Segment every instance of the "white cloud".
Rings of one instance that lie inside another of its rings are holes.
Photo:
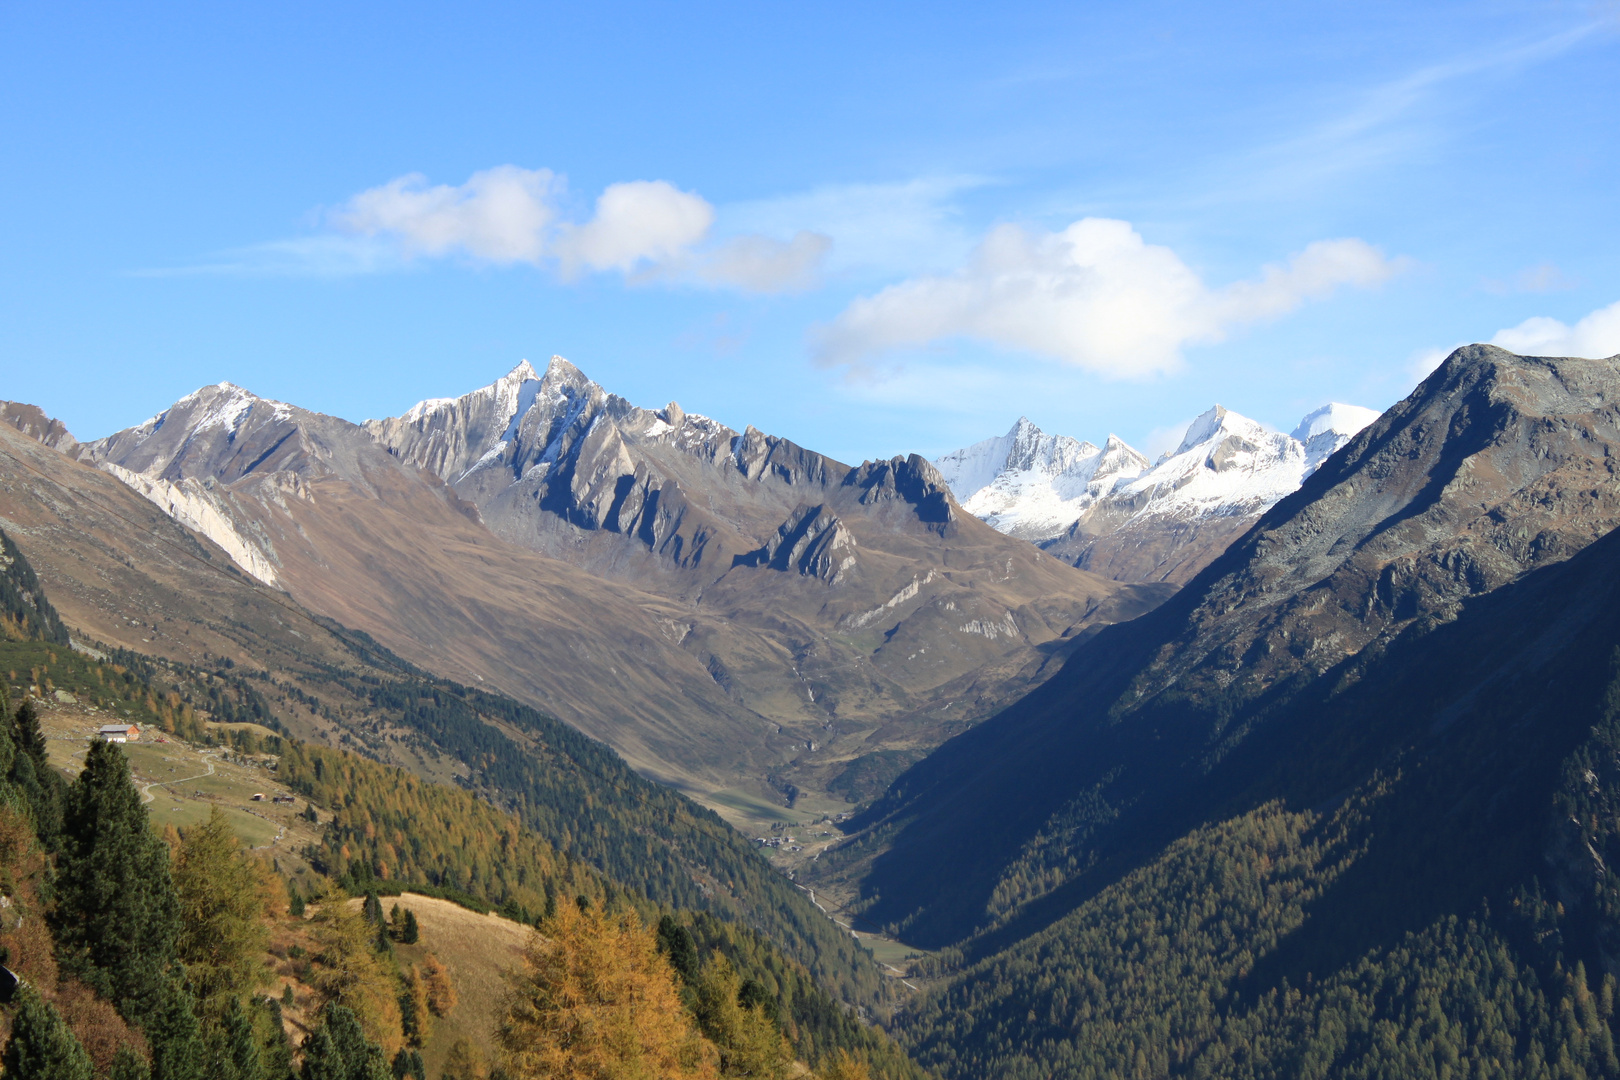
[[[285,272],[308,252],[305,273],[362,272],[386,269],[418,257],[460,256],[494,264],[555,265],[566,279],[585,273],[618,272],[633,282],[657,281],[767,292],[794,291],[814,286],[832,241],[823,234],[801,229],[786,240],[755,231],[714,238],[716,209],[702,197],[661,180],[609,184],[596,201],[593,217],[583,222],[562,221],[558,203],[565,181],[552,171],[507,165],[473,174],[464,185],[430,185],[416,173],[354,195],[326,220],[343,235],[267,244],[244,250],[260,272]],[[214,263],[198,272],[241,272],[244,263]]]
[[[1402,267],[1359,239],[1314,242],[1283,266],[1266,266],[1258,279],[1212,290],[1168,247],[1147,244],[1128,222],[1087,217],[1056,233],[1030,231],[1016,225],[997,226],[983,239],[966,267],[952,274],[918,277],[857,300],[817,334],[817,356],[822,363],[858,365],[873,355],[961,336],[1051,357],[1097,373],[1125,378],[1175,370],[1186,344],[1217,341],[1236,326],[1280,316],[1343,285],[1370,286],[1387,279]]]
[[[1490,343],[1522,355],[1582,357],[1598,359],[1620,354],[1620,301],[1592,312],[1571,326],[1551,317],[1533,317],[1512,328],[1500,330],[1490,339]]]
[[[1184,439],[1192,422],[1192,418],[1179,423],[1151,429],[1143,441],[1142,451],[1150,460],[1157,461],[1160,457],[1177,449]]]
[[[594,218],[581,225],[564,225],[556,246],[566,274],[582,268],[595,271],[613,269],[626,273],[643,263],[669,262],[685,257],[693,246],[705,239],[715,219],[714,207],[698,195],[681,191],[665,181],[634,181],[609,185],[597,199]]]
[[[556,215],[551,201],[560,183],[548,169],[528,170],[505,165],[473,174],[465,184],[428,186],[421,174],[411,174],[357,194],[330,217],[341,231],[367,236],[387,235],[396,238],[407,255],[441,256],[459,252],[494,263],[539,262],[546,252],[547,230]]]
[[[1415,384],[1426,378],[1436,370],[1458,345],[1450,349],[1438,348],[1425,348],[1414,351],[1408,359],[1407,369]]]

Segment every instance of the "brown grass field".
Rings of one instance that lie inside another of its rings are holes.
[[[428,1077],[438,1077],[451,1044],[463,1038],[489,1056],[496,1022],[506,989],[505,973],[520,965],[523,947],[532,929],[494,914],[482,915],[444,900],[408,893],[396,898],[383,898],[384,912],[391,912],[394,904],[416,913],[422,937],[416,946],[396,946],[402,968],[418,962],[430,951],[449,970],[458,1001],[447,1017],[435,1018],[424,1054]]]

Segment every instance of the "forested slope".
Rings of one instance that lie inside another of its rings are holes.
[[[1474,602],[1454,623],[1419,629],[1324,684],[1270,734],[1197,779],[1134,845],[1118,844],[1070,884],[965,946],[973,960],[901,1022],[904,1036],[922,1060],[952,1077],[1131,1071],[1141,1059],[1157,1074],[1242,1076],[1435,1075],[1444,1063],[1474,1060],[1484,1075],[1612,1075],[1612,972],[1620,958],[1620,880],[1610,868],[1620,851],[1620,535],[1615,533],[1575,558]],[[1160,849],[1152,843],[1179,823],[1187,829]]]
[[[946,1075],[1461,1075],[1465,1061],[1485,1075],[1612,1075],[1606,977],[1617,965],[1610,836],[1615,832],[1609,691],[1620,641],[1620,488],[1613,463],[1620,444],[1620,362],[1524,358],[1479,346],[1464,350],[1339,454],[1179,595],[1137,622],[1104,631],[1038,692],[903,774],[832,863],[864,889],[867,915],[941,951],[934,988],[902,1022],[907,1042]]]
[[[710,914],[665,908],[567,854],[475,794],[348,753],[205,719],[267,712],[251,682],[232,672],[211,673],[121,652],[105,660],[77,654],[36,636],[0,644],[0,808],[0,888],[17,918],[0,920],[0,958],[30,982],[21,1007],[0,1014],[16,1031],[4,1048],[7,1074],[85,1080],[91,1075],[164,1080],[282,1080],[301,1068],[304,1080],[330,1075],[372,1076],[354,1054],[393,1057],[395,1077],[420,1071],[430,1020],[415,1004],[417,973],[398,964],[390,940],[415,931],[368,915],[369,926],[335,915],[343,898],[413,888],[545,926],[555,934],[622,923],[628,939],[684,943],[685,967],[661,959],[641,977],[688,980],[685,1025],[715,1048],[722,1075],[779,1075],[795,1056],[835,1076],[910,1079],[922,1074],[882,1032],[862,1024],[803,967],[758,933]],[[305,796],[325,827],[307,855],[327,878],[306,895],[278,878],[269,859],[246,856],[218,810],[207,823],[158,839],[118,746],[92,742],[85,769],[70,785],[49,762],[34,703],[8,706],[13,680],[20,694],[60,692],[76,706],[138,721],[152,737],[231,743],[237,752],[273,766],[279,781]],[[343,1024],[354,1024],[345,1073],[324,1073],[325,1038],[341,1044]],[[255,995],[278,972],[293,981],[275,1001]],[[29,600],[47,628],[55,614],[37,589]],[[577,907],[599,913],[579,923],[565,918]],[[303,918],[306,899],[321,905],[313,923]],[[283,1031],[283,1005],[291,1010],[292,1042]],[[472,1071],[450,1071],[453,1080],[475,1080]]]
[[[893,999],[890,986],[867,951],[815,907],[803,892],[778,872],[750,842],[717,815],[675,791],[641,777],[613,751],[554,718],[511,699],[430,677],[400,660],[361,634],[334,628],[367,666],[364,674],[334,668],[310,681],[362,706],[359,718],[343,725],[358,746],[383,757],[412,746],[449,756],[464,768],[463,784],[512,814],[560,850],[595,867],[616,882],[668,907],[710,910],[758,930],[807,967],[823,985],[846,1001],[876,1008]]]

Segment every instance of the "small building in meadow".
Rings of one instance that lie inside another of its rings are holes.
[[[98,736],[102,741],[122,743],[137,741],[140,734],[138,726],[131,724],[126,725],[110,724],[101,726],[98,730]]]

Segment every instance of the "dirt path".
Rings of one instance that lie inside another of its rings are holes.
[[[141,790],[142,802],[155,802],[155,797],[150,790],[155,787],[182,783],[215,774],[214,762],[210,760],[207,764],[206,772],[183,778],[178,778],[172,781],[156,782],[145,785]]]

